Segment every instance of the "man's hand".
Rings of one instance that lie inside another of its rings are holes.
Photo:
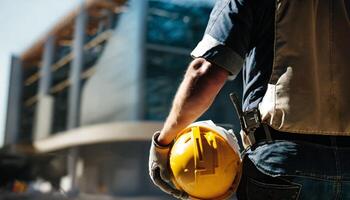
[[[149,173],[152,180],[154,184],[158,186],[160,189],[169,194],[179,199],[188,199],[188,195],[186,193],[175,188],[170,184],[171,182],[171,174],[169,170],[168,164],[169,160],[169,154],[171,145],[163,146],[159,146],[161,145],[157,144],[157,139],[160,133],[156,132],[153,137],[151,146],[150,150],[149,161]]]

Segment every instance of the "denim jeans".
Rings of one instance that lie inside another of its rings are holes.
[[[332,136],[332,145],[324,145],[307,142],[297,141],[288,141],[278,140],[268,144],[259,145],[253,150],[248,150],[243,161],[243,172],[241,182],[237,192],[238,199],[254,199],[275,200],[290,199],[317,200],[350,199],[350,142],[348,147],[344,147],[344,140],[341,145],[337,145],[336,137]]]

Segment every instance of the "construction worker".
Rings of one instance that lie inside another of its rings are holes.
[[[162,129],[154,136],[150,154],[150,175],[155,184],[179,198],[186,198],[186,194],[182,191],[159,184],[158,178],[169,182],[168,155],[169,147],[178,132],[194,121],[206,111],[228,78],[236,76],[242,68],[243,78],[243,112],[239,112],[242,123],[241,135],[246,148],[243,161],[243,173],[237,193],[238,199],[350,199],[350,120],[350,92],[348,88],[348,77],[350,73],[350,0],[219,0],[212,11],[204,37],[192,53],[193,59],[175,96],[172,108]]]

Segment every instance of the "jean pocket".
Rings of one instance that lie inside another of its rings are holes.
[[[247,177],[247,185],[246,189],[247,199],[252,200],[294,200],[298,199],[301,186],[297,185],[290,184],[286,185],[282,184],[274,184],[261,182],[249,177]]]

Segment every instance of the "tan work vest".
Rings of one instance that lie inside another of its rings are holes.
[[[276,3],[275,30],[274,61],[272,73],[265,96],[259,106],[263,122],[278,130],[287,132],[311,134],[336,135],[350,135],[350,0],[280,0]]]

